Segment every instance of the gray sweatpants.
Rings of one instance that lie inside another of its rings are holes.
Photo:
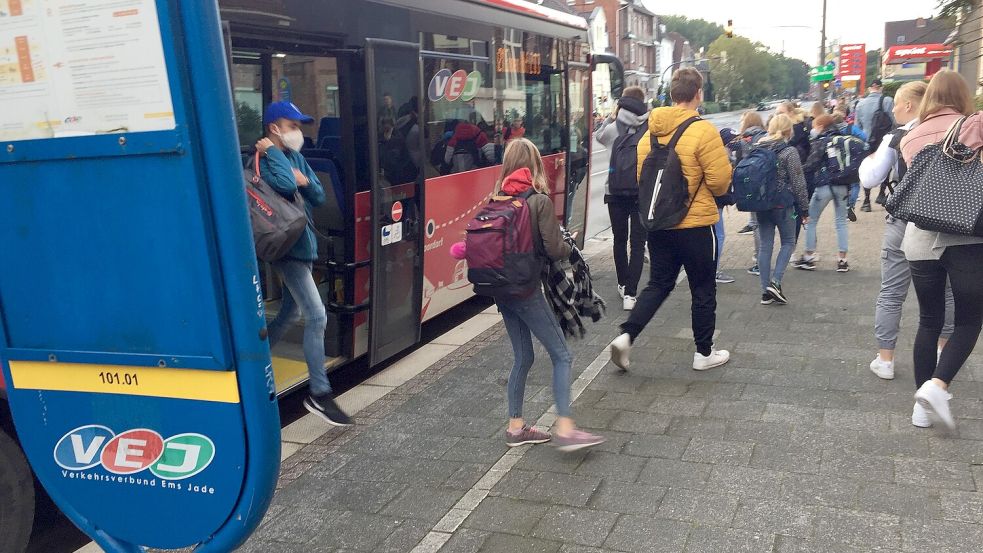
[[[882,285],[876,302],[875,321],[875,334],[879,349],[895,350],[901,322],[903,305],[907,297],[911,281],[911,274],[909,264],[901,248],[907,224],[888,215],[882,244],[881,263]],[[946,314],[942,337],[947,338],[952,334],[954,326],[954,302],[951,288],[947,283],[946,292]]]

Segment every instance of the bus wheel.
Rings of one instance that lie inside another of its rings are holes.
[[[0,498],[4,498],[0,503],[0,552],[21,552],[26,550],[32,530],[35,506],[34,481],[30,468],[17,443],[0,429]]]

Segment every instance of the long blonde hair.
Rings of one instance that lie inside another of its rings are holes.
[[[821,102],[814,102],[810,108],[810,116],[814,119],[822,115],[828,114],[826,110],[823,106]]]
[[[967,83],[958,72],[950,70],[941,70],[932,77],[921,104],[918,119],[923,122],[930,116],[945,108],[950,108],[964,115],[971,115],[975,110],[973,101]]]
[[[770,119],[768,127],[768,135],[761,140],[773,141],[788,140],[792,137],[793,123],[791,118],[785,114],[776,114]]]
[[[764,123],[760,115],[754,111],[747,111],[742,116],[740,122],[740,132],[742,133],[753,127],[764,127]]]
[[[805,111],[796,105],[794,102],[789,101],[781,104],[781,108],[790,119],[793,124],[801,123],[805,117]]]
[[[514,172],[524,168],[529,169],[532,175],[533,187],[537,192],[544,194],[550,194],[549,186],[543,162],[538,148],[529,140],[525,138],[517,138],[509,141],[504,149],[502,170],[495,190],[501,191],[502,184],[506,178]]]

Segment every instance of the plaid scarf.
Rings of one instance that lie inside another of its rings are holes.
[[[596,323],[603,315],[606,306],[602,298],[594,294],[589,267],[568,231],[561,228],[565,241],[572,246],[569,262],[572,268],[573,280],[570,279],[564,266],[565,261],[552,261],[545,265],[542,276],[543,287],[546,298],[553,310],[565,335],[582,338],[587,334],[581,317],[589,317]]]

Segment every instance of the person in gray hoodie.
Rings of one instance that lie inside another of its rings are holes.
[[[648,111],[643,90],[639,87],[627,87],[624,92],[613,115],[605,120],[594,133],[595,139],[609,150],[611,159],[604,200],[608,207],[614,238],[613,249],[619,292],[623,299],[623,308],[630,311],[635,305],[638,285],[642,272],[647,233],[641,222],[638,205],[638,189],[636,173],[637,160],[636,151],[637,143],[647,129]]]

